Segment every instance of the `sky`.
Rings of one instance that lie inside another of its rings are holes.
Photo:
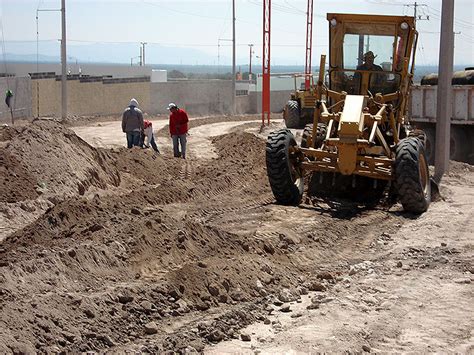
[[[68,54],[89,61],[101,60],[123,62],[138,61],[140,42],[147,42],[146,49],[147,63],[162,64],[172,59],[176,64],[230,64],[232,56],[232,0],[104,0],[100,1],[84,0],[66,0],[66,13]],[[36,15],[38,8],[39,53],[59,57],[59,41],[61,34],[60,11],[43,11],[60,9],[61,0],[0,0],[2,43],[2,52],[36,55],[37,26]],[[273,65],[305,65],[306,0],[272,0],[271,37],[271,56]],[[414,14],[409,0],[360,0],[344,1],[314,0],[313,39],[313,64],[318,64],[321,53],[328,54],[328,28],[326,12],[386,14],[395,15]],[[253,44],[253,55],[254,65],[258,65],[262,50],[262,27],[263,9],[262,0],[236,0],[236,25],[237,61],[238,65],[248,66],[250,55],[249,44]],[[438,63],[439,38],[441,11],[441,0],[420,0],[417,12],[423,17],[417,23],[420,36],[417,60],[417,65],[434,65]],[[474,66],[474,0],[455,0],[455,64]]]

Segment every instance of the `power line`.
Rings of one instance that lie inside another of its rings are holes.
[[[303,11],[297,8],[293,5],[288,2],[288,0],[284,0],[284,1],[289,7],[293,8],[298,11],[300,12]]]
[[[415,1],[414,3],[410,4],[405,4],[404,6],[408,8],[413,7],[414,13],[413,17],[414,15],[415,26],[416,28],[416,25],[417,21],[428,20],[429,22],[429,15],[418,15],[418,11],[417,13],[418,8],[426,8],[429,6],[426,4],[420,4]]]
[[[227,9],[226,16],[225,14],[224,19],[220,33],[218,37],[218,38],[222,38],[223,34],[224,36],[225,31],[227,28],[228,20],[229,12],[231,9],[231,7],[228,7]]]
[[[159,42],[146,42],[147,45],[177,46],[183,47],[216,47],[216,44],[202,43],[181,43]],[[67,42],[80,43],[85,43],[101,45],[112,44],[130,44],[135,45],[137,41],[94,41],[78,39],[68,39]],[[304,47],[304,45],[280,43],[281,44],[272,44],[272,46],[279,47]],[[15,41],[8,41],[8,42],[31,43],[36,43],[36,41],[30,40],[17,40]],[[43,39],[38,42],[52,42],[56,43],[58,39]],[[248,43],[236,43],[236,46],[248,47]],[[233,46],[230,44],[220,44],[221,47],[228,47]],[[322,44],[320,45],[316,45],[316,47],[327,47],[327,44]],[[254,46],[261,46],[261,43],[255,43]]]
[[[391,2],[393,1],[388,2],[381,0],[366,0],[364,1],[370,4],[380,5],[389,6],[405,6],[404,4],[396,3]]]
[[[227,20],[229,19],[220,17],[215,17],[204,15],[178,10],[158,4],[150,2],[145,0],[140,0],[145,4],[156,7],[159,7],[167,10],[173,12],[190,16],[224,21],[224,25]],[[279,11],[285,13],[297,15],[305,15],[305,12],[301,13],[300,11],[287,11],[292,8],[283,6],[279,7],[277,5],[276,11]],[[259,28],[261,27],[261,24],[256,24],[256,23],[240,19],[236,17],[236,22],[250,24]],[[283,31],[288,34],[294,34],[299,35],[301,33],[291,32],[286,29],[273,26],[273,29],[279,31]],[[249,3],[255,5],[262,6],[262,3],[254,0],[249,0]],[[320,15],[315,15],[316,17],[325,18],[324,16]],[[274,7],[273,3],[271,7]]]
[[[455,21],[463,23],[470,26],[474,26],[474,23],[468,21],[462,20],[464,19],[455,18]],[[441,12],[437,9],[429,5],[428,6],[428,7],[430,10],[435,12],[436,14],[440,16],[441,14]]]
[[[272,2],[272,11],[275,11],[288,14],[298,15],[302,16],[306,16],[306,11],[297,8],[293,5],[289,4],[286,0],[285,1],[288,5],[288,6]],[[261,7],[263,6],[262,1],[256,0],[248,0],[248,3]],[[325,19],[326,17],[322,15],[315,14],[314,17],[323,18]]]
[[[408,6],[413,8],[414,4],[408,4],[394,3],[390,0],[363,0],[366,2],[372,4],[386,6],[402,6],[406,8]],[[424,6],[420,10],[425,7],[429,10],[427,16],[432,16],[441,21],[441,12],[437,9],[431,6],[432,5],[422,4]],[[454,20],[459,26],[463,26],[472,30],[474,23],[462,19],[456,18]],[[421,4],[416,5],[419,7]]]
[[[464,20],[456,18],[454,18],[454,21],[457,26],[466,28],[472,30],[474,26],[474,24]],[[436,19],[439,20],[441,20],[441,15],[440,11],[435,8],[428,5],[428,10],[430,11],[430,15]]]
[[[140,0],[142,1],[142,3],[161,8],[165,9],[169,11],[173,12],[190,16],[219,20],[225,20],[222,18],[204,15],[178,10],[164,6],[160,4],[158,4],[143,0]]]

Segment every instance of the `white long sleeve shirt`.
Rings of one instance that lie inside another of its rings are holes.
[[[144,129],[144,133],[146,137],[146,143],[145,141],[146,146],[149,146],[152,138],[153,136],[153,129],[151,124],[150,126]]]

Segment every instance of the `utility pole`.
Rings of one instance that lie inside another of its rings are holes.
[[[143,64],[143,48],[141,44],[140,46],[139,61],[139,66],[142,66]]]
[[[145,44],[146,46],[147,42],[141,42],[142,48],[142,64],[144,67],[145,63]]]
[[[253,47],[254,45],[252,44],[247,45],[249,46],[250,51],[249,56],[250,54],[249,69],[249,81],[253,80],[252,79],[252,61],[253,51]]]
[[[62,69],[61,86],[62,102],[61,115],[62,119],[67,118],[67,68],[66,45],[66,17],[65,0],[61,0],[61,18],[62,28],[61,51],[61,57]]]
[[[436,133],[435,162],[435,181],[439,183],[443,175],[449,168],[450,144],[450,135],[452,108],[452,101],[451,103],[452,91],[453,56],[454,50],[454,33],[453,29],[454,15],[454,0],[442,0],[441,25],[441,30],[439,56],[437,96]]]
[[[413,7],[414,11],[414,15],[415,29],[417,20],[429,20],[429,15],[418,15],[417,9],[419,8],[417,7],[426,7],[429,5],[425,4],[420,4],[416,2],[412,3],[414,4],[406,4],[403,6],[409,7],[407,8]]]
[[[271,0],[263,0],[263,35],[262,68],[262,129],[265,125],[265,116],[267,119],[267,124],[270,125],[270,83],[271,61],[271,18]]]
[[[232,79],[232,114],[235,114],[236,108],[235,101],[236,101],[235,97],[236,91],[236,46],[235,23],[236,19],[235,14],[235,0],[232,0],[233,25],[233,35],[232,39],[233,45],[233,59],[232,74],[233,72]]]
[[[306,56],[305,65],[305,90],[309,90],[311,85],[312,53],[312,43],[313,21],[313,0],[308,0],[307,7],[307,16],[306,39],[306,53],[305,58]]]

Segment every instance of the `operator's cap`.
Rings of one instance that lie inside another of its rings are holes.
[[[139,106],[138,101],[134,98],[132,98],[129,105],[130,106],[138,107]]]
[[[174,103],[169,103],[168,108],[166,109],[171,110],[173,108],[178,108],[176,104]]]
[[[371,51],[367,51],[369,52],[366,52],[363,56],[364,59],[368,57],[372,57],[375,58],[378,56],[374,55],[375,54]]]

